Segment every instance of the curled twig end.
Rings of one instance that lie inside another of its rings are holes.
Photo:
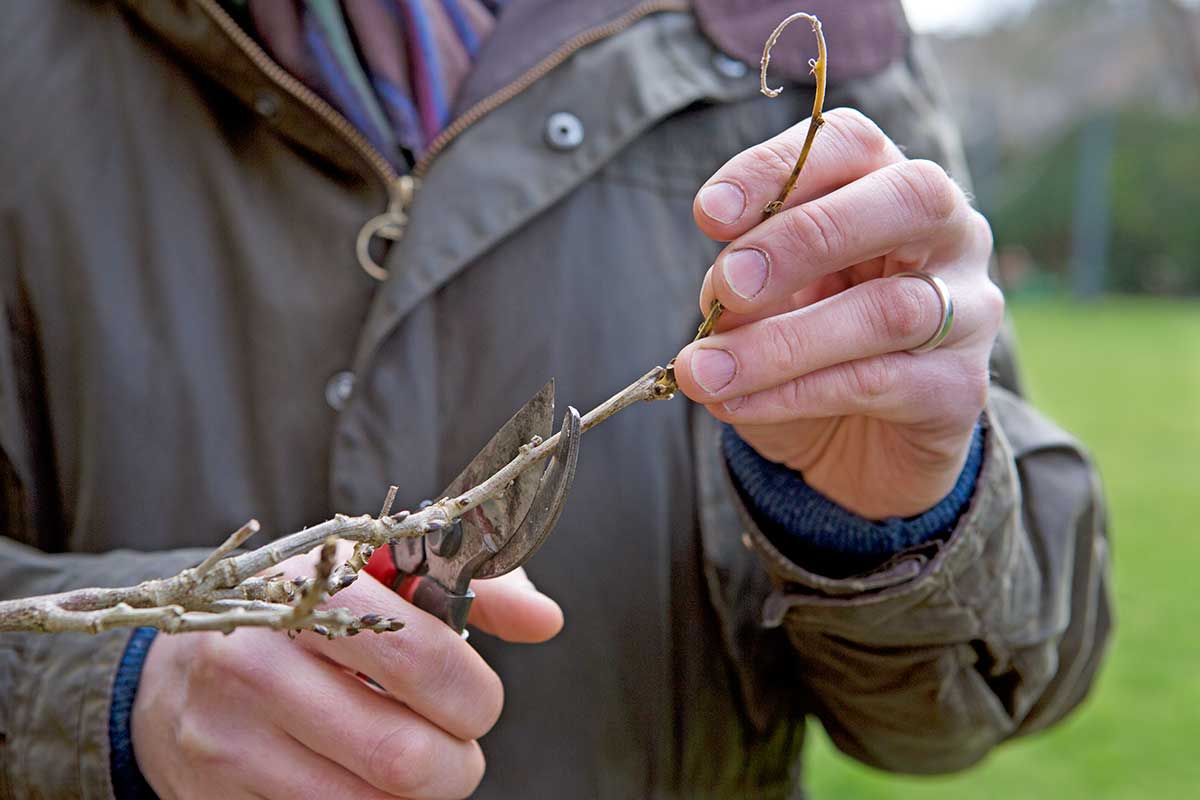
[[[817,37],[818,47],[818,57],[809,61],[812,72],[817,78],[823,94],[824,74],[827,61],[826,47],[820,20],[814,15],[804,12],[797,12],[784,19],[774,30],[768,38],[765,44],[760,62],[760,92],[771,99],[780,95],[783,90],[782,86],[772,89],[767,85],[767,74],[772,50],[784,30],[793,22],[799,19],[805,19],[809,21],[813,32]]]

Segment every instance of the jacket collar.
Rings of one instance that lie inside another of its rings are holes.
[[[662,6],[664,10],[692,8],[702,31],[722,52],[754,66],[758,62],[763,42],[777,23],[795,8],[793,0],[510,0],[455,103],[458,113],[509,85],[567,43],[595,31],[644,6]],[[241,99],[286,136],[342,168],[363,172],[363,160],[349,151],[343,138],[270,80],[233,40],[217,0],[121,0],[138,20],[182,56]],[[805,6],[823,20],[831,54],[829,76],[832,84],[877,72],[904,55],[909,33],[899,0],[807,0]],[[773,79],[802,83],[810,82],[808,60],[812,54],[811,41],[803,45],[779,47],[772,59]]]
[[[640,6],[656,4],[652,0],[510,0],[455,103],[459,112],[502,88],[571,39],[630,13]],[[902,56],[907,44],[908,30],[900,0],[806,0],[804,6],[822,20],[831,55],[828,79],[835,83],[875,73]],[[725,53],[749,64],[758,64],[764,41],[778,23],[797,8],[794,0],[680,0],[670,5],[680,8],[691,6],[705,35]],[[779,48],[772,58],[773,74],[790,82],[811,83],[808,59],[814,54],[811,41],[802,46]]]
[[[282,135],[343,171],[353,174],[370,175],[378,171],[347,146],[345,138],[267,75],[234,39],[240,30],[237,24],[222,8],[219,0],[118,0],[139,25],[203,77],[224,87]],[[276,67],[286,80],[298,82]]]
[[[909,30],[900,0],[806,0],[799,4],[794,0],[692,0],[701,29],[714,44],[728,55],[755,66],[759,63],[764,43],[777,24],[793,12],[803,9],[821,19],[829,51],[829,83],[835,84],[877,73],[903,56],[908,46]],[[802,23],[791,28],[771,54],[772,84],[784,81],[811,85],[809,59],[815,56],[815,44]]]

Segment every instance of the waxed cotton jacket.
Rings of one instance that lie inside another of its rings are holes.
[[[758,97],[756,71],[740,68],[790,3],[512,1],[462,93],[459,117],[422,165],[404,238],[378,257],[391,274],[380,284],[359,267],[353,243],[364,222],[383,211],[396,178],[347,123],[267,60],[213,0],[114,3],[61,0],[0,6],[0,292],[0,471],[4,485],[0,596],[12,597],[168,575],[192,564],[250,516],[276,536],[340,513],[374,513],[393,482],[407,507],[436,494],[511,413],[553,375],[560,403],[588,408],[674,353],[695,327],[698,284],[718,249],[694,229],[690,208],[696,188],[729,157],[807,116],[812,92],[797,83],[776,101]],[[506,712],[483,742],[489,765],[478,798],[799,797],[805,718],[816,715],[842,750],[881,769],[924,774],[965,768],[1004,740],[1045,728],[1080,703],[1092,682],[1110,630],[1105,516],[1096,474],[1082,448],[1021,398],[1009,349],[1000,346],[986,414],[984,464],[973,499],[953,533],[858,577],[830,580],[784,558],[739,504],[718,449],[719,425],[682,398],[629,409],[586,437],[572,495],[555,533],[528,566],[532,578],[566,610],[566,630],[542,647],[508,645],[477,633],[471,640],[506,681]],[[110,798],[108,719],[113,676],[129,632],[95,635],[0,635],[0,797]],[[834,66],[829,104],[860,107],[912,155],[936,159],[965,181],[954,137],[892,0],[850,3],[808,2],[825,18]]]

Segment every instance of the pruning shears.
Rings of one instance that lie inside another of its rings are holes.
[[[543,471],[531,467],[522,472],[502,494],[479,505],[439,530],[393,544],[375,554],[365,570],[414,604],[462,633],[474,595],[470,587],[471,579],[501,576],[524,564],[547,539],[559,517],[574,476],[583,426],[577,409],[569,407],[563,419],[558,448]],[[455,497],[480,483],[518,455],[520,448],[538,437],[549,437],[554,419],[554,383],[552,379],[494,435],[439,497]]]

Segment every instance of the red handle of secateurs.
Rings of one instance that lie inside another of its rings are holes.
[[[451,593],[431,578],[401,571],[396,564],[392,548],[385,547],[377,549],[364,570],[400,595],[407,601],[440,619],[460,634],[464,630],[474,593],[469,590],[463,595]]]

